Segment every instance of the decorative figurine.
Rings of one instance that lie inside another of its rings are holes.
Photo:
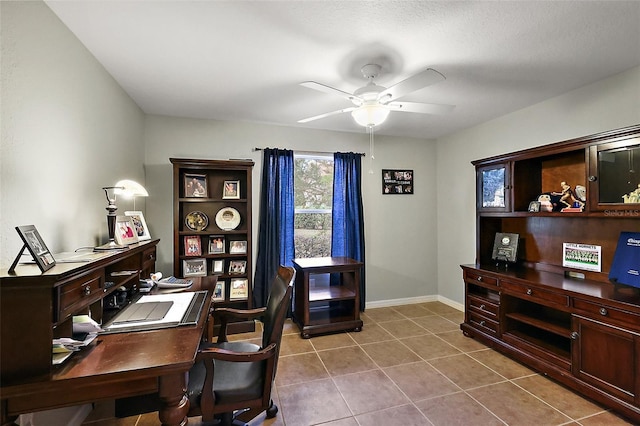
[[[565,181],[561,182],[562,192],[552,192],[551,195],[558,195],[561,197],[559,201],[567,207],[564,208],[572,208],[577,204],[576,208],[582,209],[584,206],[584,202],[580,201],[575,197],[570,185],[569,186]]]
[[[625,203],[633,203],[635,204],[640,203],[640,184],[639,183],[637,189],[632,191],[631,190],[629,194],[625,194],[622,196],[624,204]]]

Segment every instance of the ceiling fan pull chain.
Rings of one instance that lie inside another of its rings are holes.
[[[370,137],[369,136],[370,142],[370,167],[369,174],[373,174],[373,160],[375,159],[374,152],[374,126],[369,125],[371,126],[366,127],[368,128]]]

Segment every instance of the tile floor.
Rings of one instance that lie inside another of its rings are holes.
[[[299,426],[322,425],[328,426],[457,425],[624,425],[629,424],[611,412],[585,399],[477,342],[462,335],[458,325],[463,321],[463,313],[437,301],[403,306],[369,309],[363,314],[364,328],[360,333],[343,333],[302,339],[296,326],[288,321],[285,327],[273,399],[280,409],[276,419],[264,419],[264,413],[252,421],[251,426]],[[96,409],[85,422],[85,426],[145,426],[158,424],[157,412],[121,419],[103,419],[106,406]],[[255,339],[259,335],[235,335],[232,339]],[[200,418],[189,418],[189,425],[200,425]]]

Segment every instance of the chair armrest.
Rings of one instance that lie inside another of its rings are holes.
[[[220,343],[227,342],[227,324],[232,319],[243,319],[248,320],[252,319],[254,320],[260,318],[266,310],[266,307],[248,310],[245,310],[229,308],[216,308],[213,312],[214,323],[219,319],[220,327],[217,341]]]
[[[201,349],[196,356],[196,362],[199,361],[209,359],[214,359],[232,362],[255,362],[267,359],[275,356],[277,344],[273,343],[261,350],[256,352],[238,352],[217,348],[211,348]]]

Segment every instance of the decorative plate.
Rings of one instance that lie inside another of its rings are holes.
[[[209,220],[206,214],[200,211],[195,211],[188,214],[185,218],[185,224],[187,228],[193,231],[202,231],[206,229],[209,223]]]
[[[239,225],[241,220],[240,213],[236,209],[229,207],[225,207],[219,211],[216,215],[215,220],[218,227],[223,230],[232,230],[236,229]]]

